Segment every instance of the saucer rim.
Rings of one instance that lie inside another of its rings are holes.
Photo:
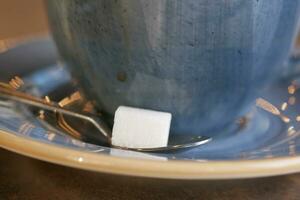
[[[0,129],[0,147],[20,154],[40,160],[71,167],[98,172],[135,176],[156,178],[175,179],[215,180],[222,179],[232,179],[251,178],[264,177],[288,174],[300,172],[300,156],[290,156],[252,160],[211,161],[198,162],[195,160],[170,160],[164,161],[139,159],[119,157],[76,150],[65,146],[60,146],[56,144],[37,141],[29,137],[16,135],[13,131],[5,131]],[[28,41],[21,44],[27,44],[31,41]],[[47,34],[44,38],[50,38]],[[15,45],[12,49],[20,45]]]
[[[155,178],[174,179],[206,180],[235,179],[252,178],[265,177],[289,174],[300,172],[300,156],[289,156],[277,158],[270,158],[254,160],[215,161],[203,161],[205,162],[169,160],[165,161],[127,158],[118,157],[114,156],[81,151],[53,144],[49,144],[33,140],[25,137],[21,137],[7,131],[0,130],[0,147],[13,152],[26,156],[40,160],[60,165],[86,170],[105,173],[143,177]]]

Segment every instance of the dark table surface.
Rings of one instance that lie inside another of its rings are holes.
[[[145,200],[176,199],[190,199],[212,199],[227,200],[241,199],[246,200],[250,199],[263,200],[273,200],[300,199],[300,174],[267,178],[227,181],[187,181],[155,179],[120,176],[86,171],[60,166],[40,161],[26,157],[0,149],[0,200],[15,199],[34,200],[45,199],[66,200],[70,199],[74,200],[81,199],[91,200],[96,199],[141,199]]]

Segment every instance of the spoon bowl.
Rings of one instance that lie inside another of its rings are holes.
[[[171,141],[169,143],[166,147],[144,148],[130,148],[112,145],[111,140],[111,135],[112,135],[111,131],[105,123],[101,118],[91,115],[84,114],[77,112],[61,107],[58,103],[52,102],[46,99],[42,99],[28,94],[24,92],[17,91],[8,84],[0,83],[0,97],[9,100],[28,105],[43,110],[51,111],[58,114],[73,117],[90,123],[97,129],[99,133],[99,137],[105,137],[106,141],[110,146],[121,149],[126,150],[136,151],[143,152],[151,152],[156,153],[161,152],[180,151],[198,147],[211,141],[212,140],[210,137],[200,136],[195,136],[186,140],[182,143],[175,143]]]

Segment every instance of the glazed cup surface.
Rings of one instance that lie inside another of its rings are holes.
[[[116,1],[108,0],[48,0],[48,7],[49,18],[55,40],[61,55],[87,96],[95,101],[101,111],[111,119],[118,106],[124,105],[169,112],[173,114],[171,129],[172,134],[203,134],[210,135],[226,126],[245,113],[248,107],[267,83],[279,77],[283,64],[288,58],[297,30],[300,0],[277,0],[272,2],[265,0],[235,0],[231,1],[209,0],[120,0]]]

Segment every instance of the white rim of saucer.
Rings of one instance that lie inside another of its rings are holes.
[[[35,141],[29,138],[21,137],[11,133],[0,130],[0,147],[17,153],[37,159],[57,164],[75,168],[99,172],[134,176],[171,179],[191,179],[204,180],[254,178],[288,174],[300,172],[300,156],[273,158],[269,158],[257,160],[215,161],[207,161],[203,162],[191,161],[184,161],[170,160],[166,161],[150,160],[129,158],[117,157],[103,154],[80,151],[52,144]]]
[[[203,180],[253,178],[288,174],[300,172],[300,156],[289,156],[277,158],[269,158],[254,160],[217,161],[204,161],[206,162],[170,160],[165,161],[128,158],[119,157],[103,154],[86,152],[72,149],[54,144],[48,144],[43,142],[39,142],[28,138],[16,135],[7,131],[0,130],[0,147],[29,157],[57,164],[86,170],[124,175],[158,178],[175,179],[190,179]],[[7,50],[19,45],[30,41],[31,37],[26,37],[22,38],[14,38],[0,42],[5,42]],[[39,34],[39,38],[48,38],[49,34]]]

